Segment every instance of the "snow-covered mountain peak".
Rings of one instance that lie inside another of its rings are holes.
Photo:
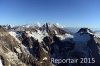
[[[91,30],[88,28],[81,28],[78,32],[74,34],[74,39],[72,39],[76,42],[79,42],[86,43],[92,38],[89,36],[93,34]]]
[[[86,33],[93,34],[93,32],[88,28],[81,28],[77,33],[83,34]]]
[[[41,27],[41,23],[38,22],[37,24],[40,28]]]
[[[64,28],[64,26],[63,26],[58,23],[55,24],[55,25],[60,28]]]
[[[59,27],[54,24],[51,24],[47,23],[40,27],[39,28],[36,24],[37,27],[28,27],[26,28],[27,24],[25,27],[21,26],[15,27],[17,28],[9,28],[9,30],[6,29],[1,26],[0,27],[0,46],[0,57],[3,57],[1,58],[0,59],[0,64],[4,66],[5,65],[9,64],[9,66],[48,66],[46,65],[53,66],[75,66],[75,65],[64,64],[62,65],[62,63],[57,65],[51,62],[50,59],[51,58],[57,59],[58,58],[62,59],[63,58],[72,58],[73,60],[74,56],[76,58],[92,58],[90,57],[96,58],[96,63],[98,64],[92,65],[88,65],[91,66],[100,66],[100,38],[94,37],[95,33],[94,35],[93,33],[90,29],[86,28],[82,28],[76,33],[74,35],[66,32],[66,31]],[[78,62],[76,66],[78,66],[79,65]],[[12,29],[14,30],[12,31],[11,29]],[[55,31],[55,35],[54,33]]]

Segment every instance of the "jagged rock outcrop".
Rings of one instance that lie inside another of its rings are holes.
[[[68,42],[69,41],[65,42],[65,41],[63,42],[57,38],[55,35],[54,40],[55,40],[53,44],[51,44],[51,50],[52,48],[51,53],[51,57],[55,58],[56,59],[64,59],[73,58],[71,59],[78,58],[76,59],[84,58],[82,59],[86,58],[87,59],[87,63],[84,62],[82,63],[81,64],[79,59],[78,61],[75,65],[75,63],[69,64],[71,63],[66,63],[54,64],[57,66],[63,66],[61,65],[66,66],[71,66],[69,65],[76,66],[99,66],[100,64],[100,39],[96,37],[92,31],[90,29],[86,28],[81,28],[78,32],[74,34],[74,36],[73,40]],[[91,58],[90,62],[91,61],[89,64],[89,58],[90,60]]]
[[[87,66],[99,66],[100,64],[100,53],[99,55],[100,51],[100,42],[99,41],[100,39],[96,37],[92,31],[90,29],[86,28],[81,28],[74,36],[73,41],[75,44],[74,48],[72,52],[73,55],[75,56],[75,55],[81,58],[81,57],[84,58],[90,59],[88,58],[95,59],[90,61],[93,61],[93,63],[88,63],[88,61],[85,65],[85,63],[82,65]],[[75,54],[76,53],[78,54]]]
[[[57,34],[62,35],[66,33],[68,33],[62,29],[63,28],[58,27],[54,24],[51,24],[47,23],[45,24],[41,27],[39,28],[43,31],[47,31],[46,32],[50,34],[48,35]]]
[[[60,39],[65,37],[67,38],[69,38],[67,37],[72,34],[70,34],[62,29],[53,24],[53,26],[47,23],[42,26],[34,27],[22,27],[24,26],[17,27],[15,28],[14,26],[14,31],[10,30],[10,28],[9,27],[9,31],[4,28],[1,25],[0,28],[0,61],[1,59],[0,63],[1,63],[5,66],[38,66],[54,66],[52,65],[59,66],[100,66],[100,38],[99,38],[88,28],[82,28],[69,39]],[[82,58],[80,57],[85,58],[93,58],[95,59],[95,63],[86,63],[80,64],[79,61],[75,64],[65,63],[59,63],[61,64],[53,63],[51,62],[51,58],[58,59],[78,58],[76,59]],[[21,29],[21,30],[18,29],[22,28]],[[11,29],[13,29],[12,27]]]
[[[37,42],[39,41],[33,38],[35,37],[32,37],[28,36],[28,34],[24,32],[22,35],[22,40],[23,38],[22,43],[22,44],[26,46],[28,50],[32,55],[32,56],[36,58],[38,63],[36,64],[39,66],[45,66],[50,65],[51,66],[50,58],[49,49],[47,51],[47,45],[43,43],[45,42],[43,42],[39,43],[41,42]]]
[[[21,44],[16,41],[14,37],[13,39],[13,36],[10,35],[7,30],[1,27],[0,28],[0,56],[2,57],[3,65],[6,66],[10,66],[8,65],[15,66],[26,66],[31,64],[32,65],[36,64],[35,63],[35,58],[31,56],[31,55],[25,47]]]

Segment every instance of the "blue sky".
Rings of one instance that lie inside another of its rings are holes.
[[[17,25],[28,24],[32,24],[38,22],[43,23],[47,22],[56,23],[60,23],[61,25],[65,25],[69,27],[85,27],[100,28],[100,0],[0,0],[0,24],[12,24]]]

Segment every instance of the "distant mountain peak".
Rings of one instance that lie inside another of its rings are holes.
[[[92,34],[94,33],[90,30],[92,29],[86,28],[82,28],[76,33],[82,33],[80,34],[84,33],[88,33]]]

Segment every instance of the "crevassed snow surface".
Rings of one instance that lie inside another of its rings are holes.
[[[1,59],[0,60],[0,66],[3,66]]]

